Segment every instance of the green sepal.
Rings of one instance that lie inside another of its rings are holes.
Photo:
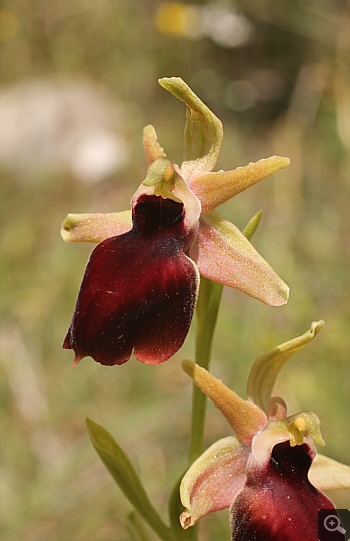
[[[147,495],[140,479],[134,469],[129,459],[125,453],[109,433],[102,427],[87,417],[86,422],[92,444],[99,455],[102,461],[126,497],[149,525],[159,536],[163,541],[174,541],[174,537],[170,528],[166,526],[157,512],[152,505]]]
[[[223,285],[212,281],[202,276],[201,275],[199,293],[196,308],[197,321],[196,340],[196,362],[200,367],[209,368],[211,356],[212,343],[218,315],[223,289]],[[204,446],[204,439],[206,408],[206,395],[193,383],[191,434],[189,458],[190,465],[202,454]]]
[[[201,276],[199,295],[196,307],[197,323],[196,346],[196,361],[198,365],[208,369],[210,363],[212,342],[216,325],[223,289],[223,285]],[[190,450],[190,465],[200,456],[203,451],[204,434],[204,430],[206,411],[206,395],[195,385],[193,385],[192,416],[192,424]],[[247,239],[250,240],[258,227],[262,214],[262,209],[251,218],[243,232]]]

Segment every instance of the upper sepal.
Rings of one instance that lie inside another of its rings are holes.
[[[325,324],[323,320],[312,323],[311,327],[307,332],[300,336],[288,341],[257,357],[250,371],[248,379],[246,392],[248,399],[261,408],[265,413],[269,412],[271,404],[270,403],[271,395],[277,376],[284,365],[294,354],[313,340],[321,330]]]
[[[196,95],[180,77],[173,77],[169,78],[161,78],[158,83],[176,97],[184,102],[187,108],[187,118],[185,130],[184,155],[181,171],[182,176],[188,181],[194,173],[205,171],[211,171],[217,163],[221,149],[223,137],[222,123]]]

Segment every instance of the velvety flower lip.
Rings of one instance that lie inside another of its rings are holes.
[[[145,195],[139,198],[134,210],[134,226],[132,230],[122,235],[106,239],[95,248],[89,259],[71,323],[63,347],[75,349],[76,363],[85,356],[89,355],[104,365],[122,364],[128,360],[133,350],[135,358],[147,364],[156,364],[170,358],[181,346],[188,332],[196,301],[199,280],[196,265],[182,252],[186,239],[186,233],[183,223],[183,205],[168,199]]]
[[[285,363],[292,355],[311,342],[323,327],[324,321],[314,322],[306,333],[275,348],[257,358],[249,375],[247,386],[248,401],[242,399],[203,368],[189,361],[183,361],[183,368],[196,384],[211,400],[228,421],[236,435],[217,441],[196,460],[185,475],[180,486],[180,496],[185,509],[180,518],[181,526],[187,529],[207,514],[230,506],[231,512],[232,541],[294,541],[300,539],[317,540],[317,511],[322,508],[333,509],[335,505],[320,491],[350,488],[350,468],[315,452],[315,444],[324,445],[320,430],[320,421],[314,413],[303,411],[288,417],[284,401],[278,397],[270,397],[278,374]]]
[[[290,441],[274,445],[269,461],[263,467],[254,465],[254,460],[249,459],[247,465],[247,476],[244,486],[235,499],[231,509],[231,528],[233,541],[292,541],[303,540],[318,541],[318,510],[323,509],[334,509],[332,502],[309,482],[308,474],[313,458],[309,445],[305,443],[299,446],[291,447]]]
[[[187,335],[195,307],[199,285],[199,273],[210,279],[237,289],[267,304],[278,306],[287,302],[289,289],[237,228],[217,212],[215,208],[247,188],[289,165],[289,159],[276,156],[231,171],[212,172],[220,153],[223,135],[221,122],[201,101],[180,78],[162,78],[159,83],[187,106],[185,134],[184,158],[180,167],[167,158],[152,126],[145,126],[143,137],[143,144],[148,167],[146,177],[131,199],[131,211],[105,214],[69,214],[63,224],[61,234],[66,242],[86,241],[99,243],[92,253],[86,267],[73,315],[63,346],[75,351],[75,365],[85,356],[90,356],[103,365],[123,364],[132,354],[143,363],[157,364],[168,359],[181,347]]]

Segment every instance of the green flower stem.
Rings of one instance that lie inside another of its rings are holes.
[[[212,343],[223,287],[222,285],[201,277],[201,285],[196,309],[197,315],[196,349],[195,360],[197,364],[204,368],[208,369],[210,363]],[[192,422],[189,460],[191,465],[202,453],[204,445],[204,436],[206,409],[206,397],[194,384],[192,399]]]
[[[201,276],[201,284],[196,309],[197,318],[196,349],[195,360],[198,365],[208,370],[211,357],[212,342],[222,295],[223,286]],[[191,436],[190,444],[189,459],[190,466],[203,452],[206,409],[206,396],[193,384],[192,407]],[[249,222],[242,232],[249,241],[255,232],[261,219],[262,211],[259,211]]]

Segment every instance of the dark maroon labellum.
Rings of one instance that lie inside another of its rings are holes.
[[[133,350],[136,358],[144,363],[157,364],[168,359],[180,348],[188,332],[195,305],[198,286],[197,268],[182,250],[188,237],[184,227],[184,211],[181,203],[159,197],[145,195],[140,197],[134,209],[132,230],[122,235],[106,239],[93,250],[86,268],[72,319],[63,347],[76,350],[76,362],[88,355],[104,365],[122,364],[129,359]]]
[[[307,477],[311,462],[308,445],[304,444],[300,446],[291,447],[289,442],[285,442],[275,445],[269,462],[262,470],[256,467],[249,469],[245,486],[238,495],[231,509],[232,541],[318,541],[318,510],[334,508],[332,502],[322,493],[312,486]]]

